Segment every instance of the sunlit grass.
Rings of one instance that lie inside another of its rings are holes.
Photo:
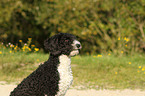
[[[124,51],[119,53],[122,55],[114,55],[110,52],[109,52],[105,54],[87,55],[83,56],[78,56],[72,57],[72,68],[74,79],[73,86],[81,86],[98,89],[102,88],[113,89],[119,89],[130,88],[134,89],[137,88],[141,89],[145,89],[145,58],[144,60],[145,55],[136,54],[132,55],[126,55],[125,56]],[[31,73],[37,68],[38,68],[39,64],[44,62],[48,59],[49,55],[50,54],[44,54],[43,52],[39,52],[39,48],[36,48],[35,45],[31,45],[31,38],[29,38],[27,43],[23,43],[23,41],[19,40],[22,46],[20,47],[16,45],[14,45],[10,43],[5,46],[2,43],[0,46],[0,81],[15,82],[19,82],[29,75]]]
[[[87,85],[88,87],[99,88],[97,89],[104,88],[115,89],[134,88],[138,88],[145,89],[145,67],[145,63],[144,56],[140,55],[128,56],[123,56],[119,57],[112,55],[106,55],[101,57],[93,56],[88,56],[74,57],[71,63],[75,65],[75,67],[73,67],[74,79],[74,83],[77,85]],[[140,66],[142,67],[139,67]]]
[[[82,85],[86,87],[89,87],[98,89],[103,88],[115,89],[134,88],[138,88],[145,89],[145,69],[144,71],[145,66],[144,55],[124,56],[119,56],[119,57],[112,55],[95,55],[91,56],[80,56],[72,57],[72,68],[74,79],[73,86],[77,86]],[[0,80],[3,81],[14,82],[21,81],[22,79],[26,77],[38,67],[40,63],[46,61],[48,58],[48,54],[46,54],[38,52],[39,53],[34,53],[22,55],[21,53],[13,54],[10,56],[4,56],[3,58],[3,62],[5,62],[3,66],[3,69],[0,70],[0,76],[1,76]],[[0,62],[2,62],[1,60],[0,58]]]
[[[12,55],[7,55],[3,56],[0,60],[0,72],[1,78],[0,77],[1,82],[2,80],[10,82],[20,80],[25,77],[33,71],[38,67],[40,63],[46,61],[48,57],[48,53],[47,55],[42,53],[33,53],[29,54],[17,53],[12,54],[14,53],[10,54]]]

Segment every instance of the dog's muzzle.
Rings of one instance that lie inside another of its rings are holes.
[[[74,48],[74,50],[77,50],[82,48],[81,43],[79,41],[75,40],[74,40],[73,44],[72,44]]]
[[[76,40],[74,40],[72,46],[73,46],[73,50],[71,51],[70,56],[74,56],[80,53],[79,52],[79,51],[82,47],[80,42]]]

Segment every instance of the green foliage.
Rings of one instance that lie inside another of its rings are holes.
[[[94,54],[92,53],[111,51],[117,54],[123,51],[127,54],[137,52],[142,52],[145,48],[145,31],[144,33],[145,27],[144,25],[145,21],[145,6],[144,8],[145,0],[68,0],[12,0],[1,0],[0,3],[0,40],[15,43],[20,39],[26,41],[29,37],[33,38],[33,42],[39,47],[43,47],[43,40],[55,34],[60,32],[67,33],[71,33],[78,36],[83,46],[82,53]],[[128,38],[127,43],[125,38]]]

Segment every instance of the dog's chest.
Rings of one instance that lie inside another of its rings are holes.
[[[60,63],[58,67],[59,76],[60,76],[59,86],[59,90],[57,94],[57,96],[63,96],[66,92],[67,90],[70,86],[73,80],[72,72],[71,67],[70,63],[71,65],[71,58],[70,58],[65,55],[61,55],[59,58]]]

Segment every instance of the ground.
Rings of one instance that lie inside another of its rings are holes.
[[[123,90],[99,90],[91,89],[83,90],[79,90],[74,88],[70,88],[67,92],[66,96],[145,96],[145,91],[137,90],[138,89],[134,90],[127,89]],[[14,84],[7,84],[1,83],[0,86],[0,92],[1,96],[9,96],[10,92],[17,86]]]

